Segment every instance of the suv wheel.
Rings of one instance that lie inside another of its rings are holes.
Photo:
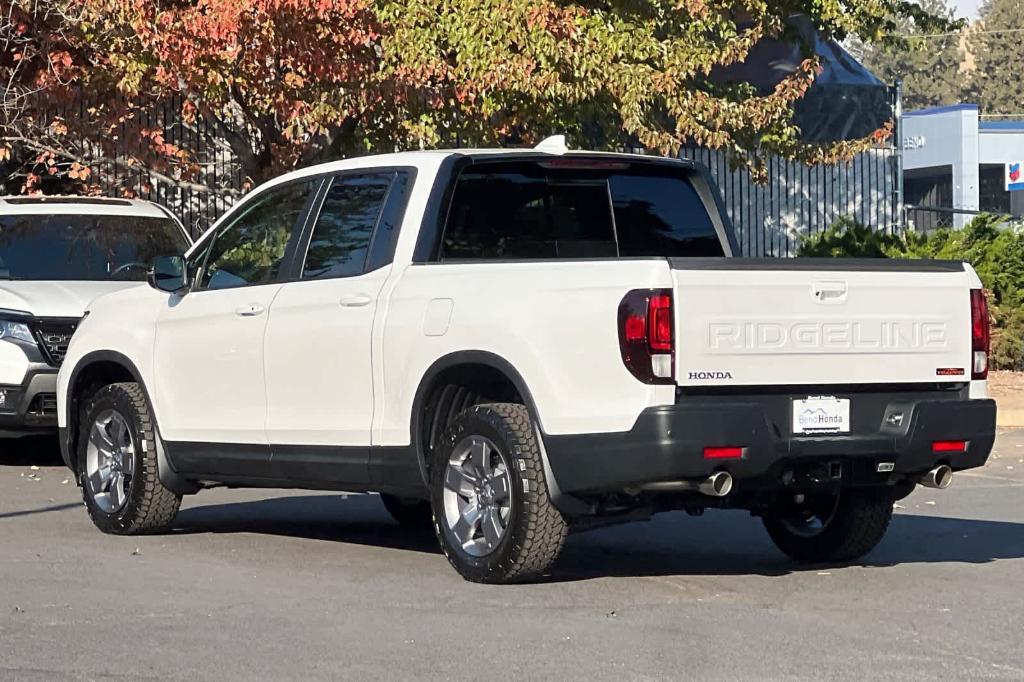
[[[797,561],[809,563],[840,563],[856,560],[870,552],[885,535],[893,514],[893,496],[889,490],[866,489],[811,495],[798,507],[781,508],[764,515],[763,522],[771,538],[778,548]]]
[[[456,570],[466,579],[474,582],[503,583],[535,579],[547,571],[560,552],[567,534],[567,522],[550,501],[539,447],[532,422],[524,406],[517,404],[481,404],[468,409],[457,415],[439,443],[431,471],[431,487],[435,529],[445,555]]]
[[[136,383],[117,383],[102,388],[94,395],[85,407],[78,440],[79,448],[77,460],[85,505],[94,524],[105,533],[125,535],[158,532],[170,528],[182,499],[164,487],[159,480],[154,427],[148,403],[142,390]]]

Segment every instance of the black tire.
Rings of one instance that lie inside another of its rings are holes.
[[[135,383],[117,383],[101,388],[85,405],[79,428],[77,465],[85,504],[93,523],[104,533],[122,535],[157,533],[169,529],[180,506],[181,498],[163,486],[159,478],[154,423],[147,400],[140,386]],[[134,455],[134,473],[127,485],[125,504],[119,509],[107,514],[96,502],[87,481],[87,446],[92,427],[98,416],[109,410],[117,412],[126,422],[136,447]]]
[[[534,580],[545,574],[561,552],[568,530],[566,521],[550,500],[540,449],[532,421],[525,407],[519,404],[495,403],[474,406],[457,415],[437,445],[431,473],[431,490],[434,515],[434,528],[445,556],[460,575],[468,581],[484,583],[508,583]],[[510,475],[511,510],[504,535],[493,551],[483,556],[473,556],[464,551],[445,521],[443,495],[445,474],[449,460],[457,445],[472,435],[484,436],[495,445]]]
[[[840,493],[833,513],[824,525],[813,534],[805,534],[794,530],[792,514],[781,513],[765,514],[762,520],[769,535],[778,548],[793,559],[806,563],[843,563],[857,560],[875,548],[885,535],[893,515],[893,497],[889,490],[845,490]]]
[[[433,526],[432,507],[429,500],[402,498],[387,494],[381,493],[380,498],[387,511],[398,524],[407,528],[419,530],[428,530]]]

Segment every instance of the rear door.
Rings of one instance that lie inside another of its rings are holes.
[[[256,475],[270,456],[265,434],[266,396],[264,385],[263,347],[269,309],[288,274],[288,266],[297,241],[296,225],[301,225],[320,180],[293,182],[255,195],[209,238],[209,243],[193,256],[192,266],[198,271],[193,289],[181,297],[172,296],[158,318],[154,351],[157,401],[161,406],[161,432],[175,452],[175,462],[191,473]]]
[[[299,256],[301,278],[283,286],[272,305],[266,339],[267,437],[271,445],[275,474],[292,478],[362,484],[368,480],[368,462],[374,401],[371,339],[381,291],[391,271],[394,244],[411,180],[411,170],[385,170],[336,175],[314,214],[303,240],[309,244]]]
[[[730,259],[726,260],[674,259],[677,383],[686,386],[890,384],[969,381],[971,357],[969,279],[961,263],[925,261],[854,260],[828,259],[760,260]]]

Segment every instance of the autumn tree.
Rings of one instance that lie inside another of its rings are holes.
[[[961,36],[955,31],[945,31],[935,35],[927,25],[922,26],[908,16],[897,23],[897,30],[907,39],[907,44],[866,43],[856,38],[851,41],[850,50],[864,65],[882,81],[891,84],[899,80],[903,82],[903,107],[908,110],[951,104],[961,101],[964,77],[960,70],[964,55],[959,46]],[[954,14],[946,0],[921,0],[921,7],[931,15],[954,21]]]
[[[288,168],[355,154],[451,144],[528,144],[554,131],[580,134],[584,126],[598,126],[609,147],[630,139],[659,152],[672,153],[688,142],[728,150],[736,159],[754,164],[771,152],[816,162],[845,158],[873,144],[871,138],[828,145],[804,145],[792,120],[793,107],[813,82],[819,66],[808,45],[803,63],[769,92],[714,79],[715,71],[743,60],[762,38],[801,39],[788,20],[800,13],[825,37],[905,46],[897,28],[908,17],[924,30],[945,30],[949,23],[904,0],[791,0],[779,3],[756,0],[605,0],[203,0],[0,0],[0,6],[16,15],[36,17],[45,5],[45,20],[16,25],[8,34],[30,38],[39,48],[8,47],[11,60],[31,60],[35,66],[20,76],[34,88],[55,96],[76,90],[86,94],[88,105],[77,119],[57,121],[72,132],[46,146],[55,154],[43,160],[59,170],[86,163],[93,173],[104,167],[69,140],[89,138],[106,164],[127,165],[155,174],[145,181],[209,185],[203,160],[174,141],[186,133],[202,140],[206,153],[229,154],[246,180],[255,183]],[[31,142],[31,136],[15,126],[5,129],[1,143],[11,150]],[[128,159],[108,157],[111,142],[136,141],[139,152]],[[172,120],[156,127],[146,120],[155,105],[173,111]],[[37,112],[36,125],[49,125],[45,115]]]
[[[972,100],[979,104],[982,114],[1024,117],[1024,81],[1021,77],[1021,42],[1024,37],[1024,0],[984,0],[979,11],[979,21],[968,34],[969,48],[975,59],[974,67],[971,72],[969,94]]]
[[[73,51],[75,16],[65,13],[68,8],[60,2],[39,1],[26,3],[0,2],[0,87],[3,91],[0,106],[0,162],[16,185],[31,191],[37,187],[42,176],[66,175],[73,180],[84,180],[89,174],[88,168],[76,159],[84,154],[73,148],[76,143],[66,138],[67,128],[61,118],[52,113],[69,94],[69,85],[78,78]]]

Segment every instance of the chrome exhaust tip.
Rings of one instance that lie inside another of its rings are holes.
[[[727,472],[716,472],[705,479],[699,482],[697,487],[700,492],[706,495],[714,497],[723,497],[727,495],[731,492],[733,485],[733,477]]]
[[[947,465],[939,465],[923,475],[919,481],[920,484],[926,487],[938,489],[946,489],[951,485],[953,478],[953,470]]]

